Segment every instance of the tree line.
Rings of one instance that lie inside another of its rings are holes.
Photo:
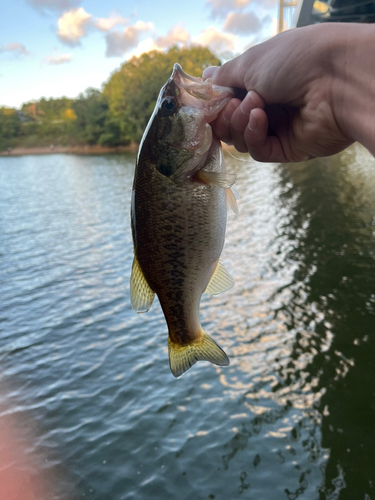
[[[179,62],[187,74],[200,77],[204,68],[211,65],[219,65],[220,61],[206,48],[197,46],[190,48],[171,47],[167,52],[153,51],[131,59],[123,64],[118,71],[114,72],[101,90],[89,88],[74,99],[64,97],[60,98],[43,99],[26,103],[19,109],[4,107],[0,108],[0,150],[19,146],[28,147],[43,147],[52,144],[62,146],[85,144],[93,145],[114,146],[126,145],[139,142],[154,108],[160,89],[169,77],[174,63]]]

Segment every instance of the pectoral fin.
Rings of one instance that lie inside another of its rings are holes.
[[[150,308],[152,304],[155,294],[149,286],[145,278],[137,260],[136,255],[134,257],[130,282],[130,293],[131,305],[133,310],[138,313],[147,312]]]
[[[224,172],[210,172],[201,170],[197,172],[196,177],[203,182],[209,184],[213,184],[224,189],[231,188],[234,183],[236,179],[236,174],[231,174]]]
[[[226,192],[226,201],[227,209],[231,208],[235,215],[239,215],[239,213],[237,201],[239,198],[239,193],[237,188],[235,184],[231,187],[226,189],[225,194]]]
[[[213,273],[210,281],[205,291],[208,295],[215,295],[223,292],[233,287],[234,285],[234,281],[232,277],[221,262],[219,260]]]

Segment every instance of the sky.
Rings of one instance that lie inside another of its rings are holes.
[[[45,98],[66,96],[75,98],[88,87],[101,88],[113,72],[133,56],[152,50],[165,50],[171,45],[187,46],[199,44],[210,48],[213,53],[225,61],[234,57],[253,45],[276,34],[278,0],[81,0],[0,0],[0,106],[19,107],[25,102]]]

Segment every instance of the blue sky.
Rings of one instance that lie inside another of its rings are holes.
[[[89,86],[99,88],[121,64],[131,57],[153,49],[164,50],[174,44],[185,46],[196,44],[207,46],[222,59],[230,59],[252,45],[276,34],[277,0],[188,0],[182,1],[128,0],[121,2],[117,0],[0,0],[0,106],[20,107],[22,103],[35,99],[66,96],[75,97]]]

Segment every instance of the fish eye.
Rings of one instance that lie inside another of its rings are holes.
[[[169,96],[163,99],[161,106],[162,115],[165,116],[170,116],[175,113],[176,107],[176,103],[174,98]]]

